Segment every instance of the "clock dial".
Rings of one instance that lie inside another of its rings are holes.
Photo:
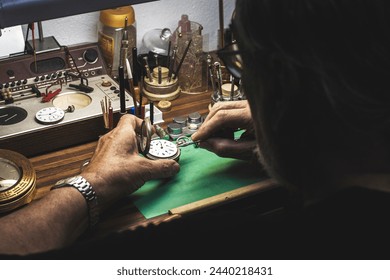
[[[36,120],[41,123],[44,124],[51,124],[60,122],[64,117],[65,113],[61,108],[55,107],[48,107],[40,110],[36,113]]]
[[[152,140],[150,144],[149,153],[152,157],[165,159],[172,158],[176,156],[178,152],[178,147],[173,143],[167,140],[161,139],[155,139],[157,140]]]
[[[141,127],[140,148],[142,154],[146,157],[153,160],[160,159],[173,159],[177,161],[179,160],[180,152],[180,148],[175,144],[167,140],[163,139],[155,139],[151,140],[152,130],[152,126],[149,118],[145,118],[143,122]]]

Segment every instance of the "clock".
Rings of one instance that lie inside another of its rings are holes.
[[[10,150],[0,149],[0,213],[9,211],[31,202],[35,192],[36,174],[30,161],[22,155],[16,152]]]
[[[155,140],[151,140],[150,145],[149,152],[145,155],[150,159],[173,159],[177,161],[178,161],[180,154],[180,150],[177,146],[177,145],[167,140],[163,139],[153,139]]]
[[[180,148],[174,143],[164,139],[152,139],[152,126],[149,118],[147,116],[143,122],[141,127],[140,148],[142,154],[146,157],[153,160],[164,159],[173,159],[178,161],[180,156]]]
[[[56,107],[45,107],[47,108],[40,109],[36,114],[36,119],[39,123],[44,124],[52,124],[60,122],[64,118],[65,114],[65,111],[60,108]]]

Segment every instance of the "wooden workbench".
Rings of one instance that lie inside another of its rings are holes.
[[[39,199],[45,195],[58,180],[79,174],[80,168],[85,161],[91,158],[97,144],[97,141],[90,142],[50,152],[29,158],[35,169],[37,177],[37,181],[36,185],[37,189],[36,195],[34,199]],[[148,220],[141,214],[131,201],[131,198],[125,198],[122,202],[117,204],[108,212],[103,215],[92,237],[98,237],[114,231],[118,231],[131,229],[151,223],[157,224],[163,221],[181,216],[176,211],[182,211],[182,209],[177,209],[170,213]],[[210,92],[196,94],[181,94],[180,97],[172,101],[172,110],[163,113],[164,122],[161,127],[165,127],[167,123],[171,123],[174,116],[186,116],[193,112],[198,112],[202,115],[208,114],[210,101]],[[267,180],[254,186],[223,196],[208,199],[203,204],[209,207],[213,204],[217,204],[224,203],[231,198],[235,198],[248,195],[248,189],[250,193],[253,189],[257,192],[274,188],[277,185],[271,180]],[[197,204],[190,207],[195,209],[200,207],[198,202]],[[188,211],[188,209],[183,209],[183,211]]]

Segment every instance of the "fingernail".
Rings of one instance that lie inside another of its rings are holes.
[[[191,139],[194,141],[198,140],[196,138],[197,132],[195,132],[191,135]]]

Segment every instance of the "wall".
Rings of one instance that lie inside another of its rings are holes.
[[[190,20],[198,23],[203,26],[204,43],[204,51],[211,51],[217,49],[218,43],[219,15],[219,0],[160,0],[158,1],[134,5],[137,31],[137,46],[140,50],[142,46],[142,37],[149,30],[157,28],[170,28],[172,32],[176,29],[178,21],[182,14],[187,14]],[[61,45],[70,45],[97,41],[97,25],[99,18],[99,11],[91,13],[45,21],[42,24],[44,37],[50,36],[54,36]],[[227,27],[230,21],[234,8],[235,0],[224,0],[224,26]]]

